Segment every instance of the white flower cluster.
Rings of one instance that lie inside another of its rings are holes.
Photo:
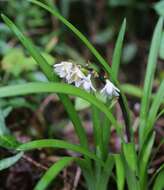
[[[77,65],[70,62],[63,61],[63,62],[54,65],[54,70],[57,75],[61,78],[65,79],[67,83],[71,84],[74,83],[76,87],[81,87],[87,91],[89,92],[93,91],[95,92],[96,90],[93,85],[91,79],[91,74],[88,74],[88,76],[85,76],[85,75],[80,69]],[[104,88],[99,92],[103,95],[107,97],[111,97],[115,96],[115,97],[119,96],[119,94],[120,90],[114,86],[115,85],[108,80],[107,79]]]

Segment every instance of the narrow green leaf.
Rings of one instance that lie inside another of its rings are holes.
[[[143,90],[143,89],[137,86],[130,84],[126,83],[121,85],[121,89],[124,93],[138,98],[142,98]],[[154,94],[152,94],[151,99],[152,101],[154,99],[156,95]],[[162,104],[164,104],[164,100],[163,99]]]
[[[70,150],[83,154],[83,155],[88,157],[92,159],[100,162],[101,164],[102,162],[98,157],[97,159],[96,155],[79,145],[75,145],[62,140],[46,139],[42,139],[44,140],[37,140],[26,143],[19,146],[17,148],[18,151],[25,151],[42,148],[60,148],[68,150]]]
[[[124,164],[121,158],[121,155],[117,154],[114,155],[116,168],[116,173],[117,181],[116,179],[117,185],[117,189],[120,190],[124,190],[125,181],[125,177]]]
[[[98,107],[92,106],[92,116],[93,126],[93,130],[95,145],[101,147],[102,139],[102,135],[101,124],[99,116],[100,116],[100,112],[99,109],[96,108]]]
[[[155,172],[151,178],[150,180],[149,178],[149,186],[153,184],[151,183],[155,180],[153,179],[157,179],[156,178],[160,172],[162,172],[164,169],[164,162]]]
[[[146,139],[150,132],[153,130],[154,124],[156,120],[157,114],[160,106],[164,98],[164,81],[163,81],[160,86],[158,91],[154,99],[148,115],[148,118],[146,123],[146,127],[144,131],[144,139]]]
[[[8,26],[21,42],[31,55],[36,61],[39,65],[41,69],[50,81],[54,81],[58,82],[59,81],[57,75],[54,73],[52,68],[40,53],[39,51],[34,45],[30,39],[23,35],[23,34],[9,18],[2,14],[2,18],[4,21]],[[75,128],[77,134],[79,138],[82,145],[86,147],[88,147],[87,137],[86,136],[84,128],[83,128],[80,120],[77,113],[74,108],[71,102],[67,96],[65,95],[60,95],[59,93],[59,97],[63,104]]]
[[[120,65],[121,61],[121,56],[123,44],[124,37],[125,33],[126,25],[126,19],[124,19],[124,20],[121,27],[116,43],[113,55],[112,64],[112,69],[113,75],[115,78],[116,79],[117,79]]]
[[[0,135],[0,147],[3,147],[9,149],[14,149],[20,144],[16,139],[14,136],[8,135]]]
[[[155,133],[153,133],[149,139],[148,138],[147,142],[145,142],[143,146],[142,151],[139,156],[139,168],[140,184],[141,190],[144,190],[147,186],[147,177],[148,173],[147,175],[148,161],[149,161],[152,150],[153,145],[154,143],[155,137]]]
[[[164,60],[164,29],[162,33],[161,45],[160,46],[159,57]]]
[[[114,159],[113,155],[109,154],[106,160],[104,168],[103,167],[102,174],[100,176],[99,182],[97,184],[97,188],[98,190],[103,189],[107,189],[108,184],[110,176],[111,176],[114,165]]]
[[[164,109],[162,109],[157,116],[155,120],[157,121],[163,114],[164,116]]]
[[[136,86],[129,84],[122,84],[121,87],[122,91],[126,94],[128,94],[135,97],[141,98],[142,96],[142,89]]]
[[[128,188],[128,190],[141,190],[139,184],[140,186],[139,182],[138,178],[137,178],[135,173],[133,172],[129,166],[125,160],[124,164],[125,170],[124,168],[126,176],[126,180]]]
[[[102,122],[103,120],[102,127],[102,132],[103,146],[103,150],[105,158],[106,158],[107,154],[108,156],[109,148],[109,144],[111,133],[111,123],[109,119],[103,115],[103,117]],[[117,134],[120,134],[119,136],[121,136],[120,132],[119,129]],[[121,128],[120,130],[122,131]],[[111,111],[112,113],[112,110]]]
[[[23,152],[21,152],[11,157],[0,160],[0,171],[4,170],[4,169],[8,168],[13,165],[23,156]]]
[[[33,83],[29,83],[25,84],[15,85],[5,87],[1,87],[0,90],[0,98],[15,96],[21,95],[34,94],[46,92],[51,92],[67,94],[77,96],[86,100],[97,107],[100,110],[104,113],[111,122],[115,128],[123,128],[117,122],[113,115],[109,111],[108,107],[94,96],[81,89],[67,84],[61,83],[53,83],[51,82],[47,83],[39,82],[35,82]]]
[[[55,178],[63,169],[64,168],[68,166],[74,159],[75,158],[69,157],[63,157],[49,168],[39,181],[35,187],[34,190],[45,190]]]
[[[140,120],[141,120],[139,131],[139,139],[141,146],[143,142],[143,132],[146,122],[146,120],[150,103],[151,94],[153,82],[157,59],[159,51],[160,44],[162,32],[163,26],[163,18],[160,18],[158,21],[157,25],[156,25],[152,40],[151,44],[150,51],[148,59],[148,64],[146,72],[146,77],[145,77],[143,93],[141,104]]]
[[[135,162],[133,157],[134,157],[133,155],[132,158],[129,159],[128,156],[132,156],[130,154],[131,150],[129,153],[128,151],[125,153],[128,153],[128,155],[125,155],[124,151],[122,155],[122,159],[125,173],[126,181],[127,182],[128,190],[141,190],[139,184],[140,186],[139,181],[137,176],[137,172],[132,168],[136,168],[135,167],[133,163],[134,162]],[[133,149],[130,147],[132,145],[128,145],[129,147],[126,149]],[[131,151],[133,152],[133,150]]]
[[[136,173],[137,173],[137,156],[134,143],[123,143],[123,150],[124,156],[127,162],[127,163],[132,171]]]
[[[158,175],[155,181],[153,188],[153,190],[163,190],[164,188],[164,179],[163,181],[164,177],[164,168]]]

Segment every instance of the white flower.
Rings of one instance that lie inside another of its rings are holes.
[[[57,75],[59,75],[60,78],[68,78],[70,76],[72,68],[73,68],[73,64],[70,62],[62,61],[64,62],[58,63],[60,64],[55,64],[54,67],[54,71],[55,71]]]
[[[110,97],[114,97],[112,96],[118,97],[119,95],[120,90],[111,82],[108,80],[106,80],[106,84],[102,90],[101,89],[100,93],[107,97],[109,96]]]
[[[54,65],[54,70],[60,78],[64,78],[69,84],[74,83],[76,87],[81,87],[87,91],[90,92],[91,90],[96,91],[96,90],[93,86],[91,80],[91,74],[90,74],[86,77],[83,72],[82,72],[78,66],[70,62],[64,62],[66,61]]]
[[[90,73],[87,77],[85,76],[81,81],[77,82],[75,82],[75,86],[78,87],[80,86],[87,91],[90,92],[91,90],[96,91],[96,90],[93,86],[91,80],[91,75]]]
[[[74,65],[71,71],[70,75],[66,76],[66,79],[69,84],[74,83],[75,83],[75,84],[80,82],[84,77],[85,79],[85,76],[81,71],[78,66]]]

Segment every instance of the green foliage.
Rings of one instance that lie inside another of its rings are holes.
[[[89,107],[90,107],[90,103],[89,103],[86,101],[80,98],[76,98],[75,101],[75,109],[78,111],[83,110]]]
[[[0,97],[10,97],[14,96],[31,94],[35,93],[52,92],[67,94],[77,96],[86,100],[95,106],[104,113],[109,120],[110,120],[114,127],[119,128],[121,127],[116,120],[113,115],[109,110],[107,106],[102,102],[96,98],[92,95],[79,88],[77,88],[67,84],[57,83],[53,83],[51,82],[47,83],[39,82],[41,83],[37,82],[35,83],[31,83],[18,85],[14,85],[3,87],[1,87],[0,93]]]
[[[163,18],[160,18],[157,24],[154,32],[150,49],[148,60],[148,64],[146,72],[145,80],[144,84],[143,95],[141,103],[140,121],[139,136],[140,145],[142,146],[143,140],[143,131],[145,127],[148,111],[150,104],[150,100],[153,82],[156,65],[157,59],[159,53],[159,49],[160,45],[161,37],[163,26]]]
[[[154,8],[155,10],[159,15],[160,16],[164,16],[164,1],[162,0],[160,0],[160,1],[154,4]]]
[[[126,20],[124,20],[120,30],[120,32],[118,36],[118,37],[114,51],[112,61],[112,72],[115,78],[117,79],[118,77],[119,68],[121,61],[120,62],[121,58],[121,54],[123,43],[124,36],[125,34],[126,24]]]
[[[90,158],[102,163],[102,161],[97,158],[94,154],[90,152],[86,149],[79,145],[75,145],[67,142],[66,141],[51,139],[45,139],[41,140],[31,141],[27,143],[21,145],[16,148],[19,151],[24,151],[31,150],[39,148],[44,148],[48,147],[55,148],[60,148],[70,150],[83,154],[85,157],[85,155],[89,157],[90,157]]]
[[[120,190],[124,190],[125,181],[125,177],[124,164],[120,154],[116,154],[115,156],[114,154],[116,169],[116,176],[117,180],[116,181],[117,185],[117,189]]]
[[[42,190],[46,189],[49,184],[53,181],[59,172],[63,170],[63,168],[69,165],[71,161],[72,162],[74,159],[75,158],[67,157],[63,157],[49,168],[41,179],[37,184],[34,189],[37,190]]]
[[[32,57],[28,57],[26,56],[21,48],[15,48],[11,50],[3,57],[2,62],[2,68],[7,72],[12,74],[16,77],[20,76],[21,73],[24,72],[32,71],[36,70],[37,63],[36,62]],[[52,56],[46,53],[42,53],[42,55],[47,61],[50,65],[54,64],[55,60],[54,59]]]
[[[156,178],[153,188],[153,190],[162,190],[164,187],[164,180],[163,182],[164,176],[164,168],[158,175]]]
[[[161,42],[159,54],[160,58],[164,60],[164,32],[163,30],[162,35]]]
[[[129,168],[134,172],[137,173],[137,157],[134,145],[134,143],[129,143],[127,144],[123,143],[123,150],[124,156]]]
[[[129,63],[133,60],[136,55],[137,51],[137,45],[134,43],[129,43],[124,46],[122,59],[124,64],[128,64]]]
[[[38,49],[36,48],[35,47],[31,40],[24,36],[21,32],[14,24],[11,20],[10,20],[4,15],[1,16],[9,27],[11,29],[21,42],[27,49],[31,55],[36,61],[46,76],[50,81],[58,81],[58,79],[56,75],[54,73],[51,67],[45,59],[40,53]],[[87,144],[87,140],[85,132],[83,128],[80,120],[72,104],[67,96],[63,95],[59,95],[60,98],[65,107],[70,119],[71,119],[73,123],[78,136],[79,137],[82,144],[86,147],[88,146]]]
[[[121,86],[117,80],[121,61],[121,57],[126,26],[126,20],[123,21],[116,43],[113,55],[112,68],[84,35],[60,14],[56,7],[53,9],[53,3],[49,1],[45,4],[39,1],[32,0],[33,3],[48,11],[58,19],[76,35],[92,53],[100,64],[101,67],[97,69],[96,64],[91,64],[92,69],[98,71],[102,68],[111,78],[111,80],[121,89],[119,100],[124,119],[127,139],[124,138],[124,127],[115,118],[113,112],[113,101],[102,102],[96,94],[89,93],[79,88],[74,87],[70,85],[61,83],[53,70],[52,66],[55,60],[48,54],[42,53],[36,48],[31,40],[25,36],[9,18],[4,15],[1,16],[5,22],[27,50],[32,57],[27,56],[21,48],[14,48],[6,53],[2,61],[2,66],[5,71],[17,77],[24,72],[28,71],[32,73],[37,68],[37,64],[50,82],[37,82],[0,87],[0,98],[6,98],[31,94],[53,93],[57,93],[67,112],[70,119],[74,125],[76,133],[80,140],[80,144],[76,145],[63,140],[51,139],[34,140],[23,144],[19,143],[10,133],[5,124],[5,119],[13,107],[22,106],[29,106],[24,99],[19,102],[19,98],[15,98],[15,104],[9,101],[7,105],[5,99],[1,104],[2,108],[7,108],[4,110],[0,110],[0,146],[16,153],[21,152],[14,156],[0,160],[0,170],[7,168],[17,162],[23,155],[23,151],[29,151],[34,149],[47,148],[56,148],[74,151],[81,154],[83,158],[77,157],[63,157],[49,168],[41,178],[34,189],[39,190],[46,189],[64,167],[68,166],[73,160],[81,167],[87,186],[89,190],[104,190],[108,189],[108,183],[115,165],[116,181],[118,190],[123,190],[126,183],[128,190],[144,190],[149,189],[148,178],[148,169],[155,139],[154,125],[159,116],[163,115],[163,110],[158,114],[160,107],[163,102],[164,94],[164,82],[162,82],[157,93],[152,94],[152,88],[158,55],[163,56],[162,51],[163,47],[161,42],[163,27],[163,19],[160,18],[155,28],[149,54],[145,80],[143,90],[134,86],[127,84]],[[131,128],[131,117],[126,98],[124,92],[135,96],[141,98],[141,110],[139,120],[140,124],[139,129],[139,145],[138,150],[134,140],[135,135]],[[91,106],[92,110],[93,133],[95,144],[94,148],[90,150],[88,143],[87,137],[78,115],[77,110],[82,110]],[[111,127],[114,127],[121,142],[122,148],[118,154],[112,154],[108,147]],[[64,44],[60,50],[64,48],[60,53],[68,54],[75,60],[79,58],[80,64],[85,64],[85,60],[75,50]],[[109,40],[113,34],[111,30],[105,30],[97,35],[95,39],[95,43],[102,44]],[[110,6],[137,6],[138,4],[134,0],[114,1],[108,1]],[[162,178],[163,176],[163,167],[155,175],[156,179],[153,188],[159,190],[163,188]],[[66,18],[68,16],[70,2],[62,1],[60,2]],[[129,61],[135,54],[134,48],[131,47],[123,53]],[[76,96],[75,103],[75,109],[68,97],[70,95]],[[155,5],[156,11],[161,14],[161,1]],[[29,26],[39,26],[44,23],[38,22]],[[27,27],[20,22],[23,30]],[[25,6],[31,6],[29,2],[25,2]],[[47,49],[49,53],[52,47]],[[41,14],[41,20],[43,15]]]

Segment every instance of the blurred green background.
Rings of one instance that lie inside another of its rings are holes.
[[[120,75],[120,80],[123,82],[129,82],[140,85],[143,81],[149,45],[153,30],[159,15],[164,14],[164,1],[140,0],[55,0],[41,1],[55,7],[73,24],[85,34],[94,45],[108,61],[111,64],[113,50],[117,35],[124,17],[127,19],[127,29],[122,58],[122,63]],[[96,64],[89,51],[57,20],[48,13],[36,6],[31,4],[25,0],[8,0],[10,1],[0,0],[0,12],[4,13],[12,19],[20,29],[29,36],[35,43],[43,54],[48,60],[52,64],[56,61],[72,59],[73,60],[80,64],[87,63],[88,60]],[[4,23],[0,20],[0,61],[1,65],[0,69],[1,85],[12,81],[13,80],[20,80],[20,75],[23,80],[45,80],[44,76],[38,72],[35,62],[21,46]],[[163,74],[161,70],[162,64],[158,63],[158,77],[159,81]],[[164,52],[162,42],[160,54],[161,62],[164,58]]]

